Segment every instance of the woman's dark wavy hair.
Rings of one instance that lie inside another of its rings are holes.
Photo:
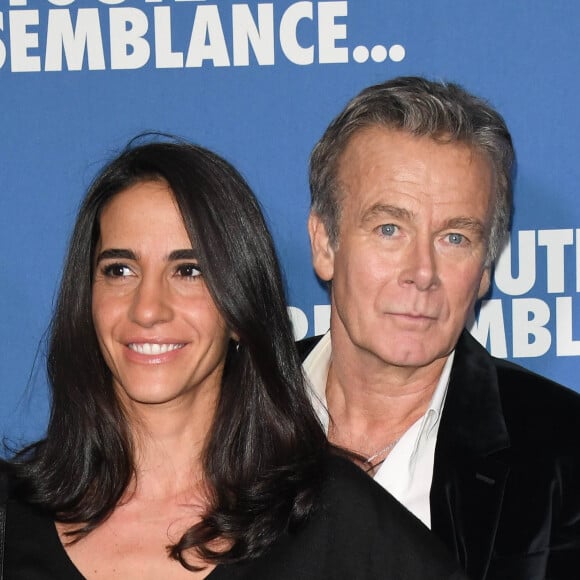
[[[131,433],[113,388],[111,374],[101,354],[94,329],[91,310],[94,253],[99,237],[99,217],[105,205],[117,194],[141,181],[162,180],[167,182],[175,198],[193,246],[198,250],[200,267],[211,295],[229,327],[239,336],[239,347],[230,341],[215,418],[205,446],[203,461],[211,502],[203,520],[189,529],[168,552],[188,569],[187,550],[195,549],[209,563],[231,563],[260,555],[284,530],[293,529],[308,518],[316,503],[321,456],[327,444],[309,401],[287,314],[282,279],[273,244],[257,200],[242,176],[225,160],[204,148],[166,137],[140,136],[102,170],[90,187],[80,209],[69,248],[51,328],[47,365],[52,397],[50,420],[45,438],[18,453],[13,461],[20,496],[64,522],[80,524],[71,540],[83,538],[111,514],[135,475]],[[224,550],[211,549],[213,539],[226,539]]]

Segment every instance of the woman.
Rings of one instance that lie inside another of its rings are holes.
[[[308,401],[286,311],[281,278],[272,243],[256,199],[239,173],[219,156],[199,147],[179,142],[154,142],[132,145],[102,170],[87,193],[74,228],[51,330],[47,369],[53,394],[47,437],[20,452],[10,464],[12,493],[7,506],[6,577],[12,579],[179,578],[449,578],[455,568],[423,528],[358,469],[341,458],[328,456],[327,444]]]

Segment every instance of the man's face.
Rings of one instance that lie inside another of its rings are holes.
[[[314,213],[309,222],[315,270],[323,280],[331,281],[331,324],[333,344],[364,357],[360,360],[401,367],[422,368],[446,357],[453,349],[474,304],[489,288],[489,271],[485,261],[494,198],[492,166],[484,156],[460,143],[439,143],[428,137],[420,137],[381,127],[372,127],[360,131],[353,136],[339,161],[338,179],[342,212],[337,246],[331,245],[323,225]]]

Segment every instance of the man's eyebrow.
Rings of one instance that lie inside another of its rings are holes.
[[[362,217],[362,223],[367,222],[372,220],[379,216],[388,216],[397,219],[411,221],[414,217],[414,213],[404,208],[388,204],[376,203],[365,211]]]
[[[449,219],[445,224],[444,229],[464,229],[472,231],[482,236],[486,233],[486,229],[483,223],[479,220],[475,218],[462,216],[459,216],[454,218]]]
[[[395,205],[376,203],[364,212],[362,219],[363,223],[374,219],[378,216],[386,216],[403,220],[411,221],[415,218],[415,214],[409,210]],[[466,229],[477,233],[483,236],[486,231],[484,224],[478,219],[467,216],[457,216],[446,221],[442,229]]]
[[[99,253],[96,259],[96,264],[103,260],[112,259],[133,260],[137,260],[137,255],[133,251],[125,249],[117,249],[114,248],[110,249],[106,249]]]

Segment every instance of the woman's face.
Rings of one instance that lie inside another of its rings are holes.
[[[114,387],[122,401],[129,406],[143,404],[180,404],[192,402],[202,393],[215,395],[218,391],[229,339],[231,335],[213,301],[198,266],[196,253],[191,244],[172,194],[167,185],[160,180],[136,184],[115,196],[103,209],[100,220],[100,236],[95,255],[92,307],[93,320],[101,350],[113,376]]]

